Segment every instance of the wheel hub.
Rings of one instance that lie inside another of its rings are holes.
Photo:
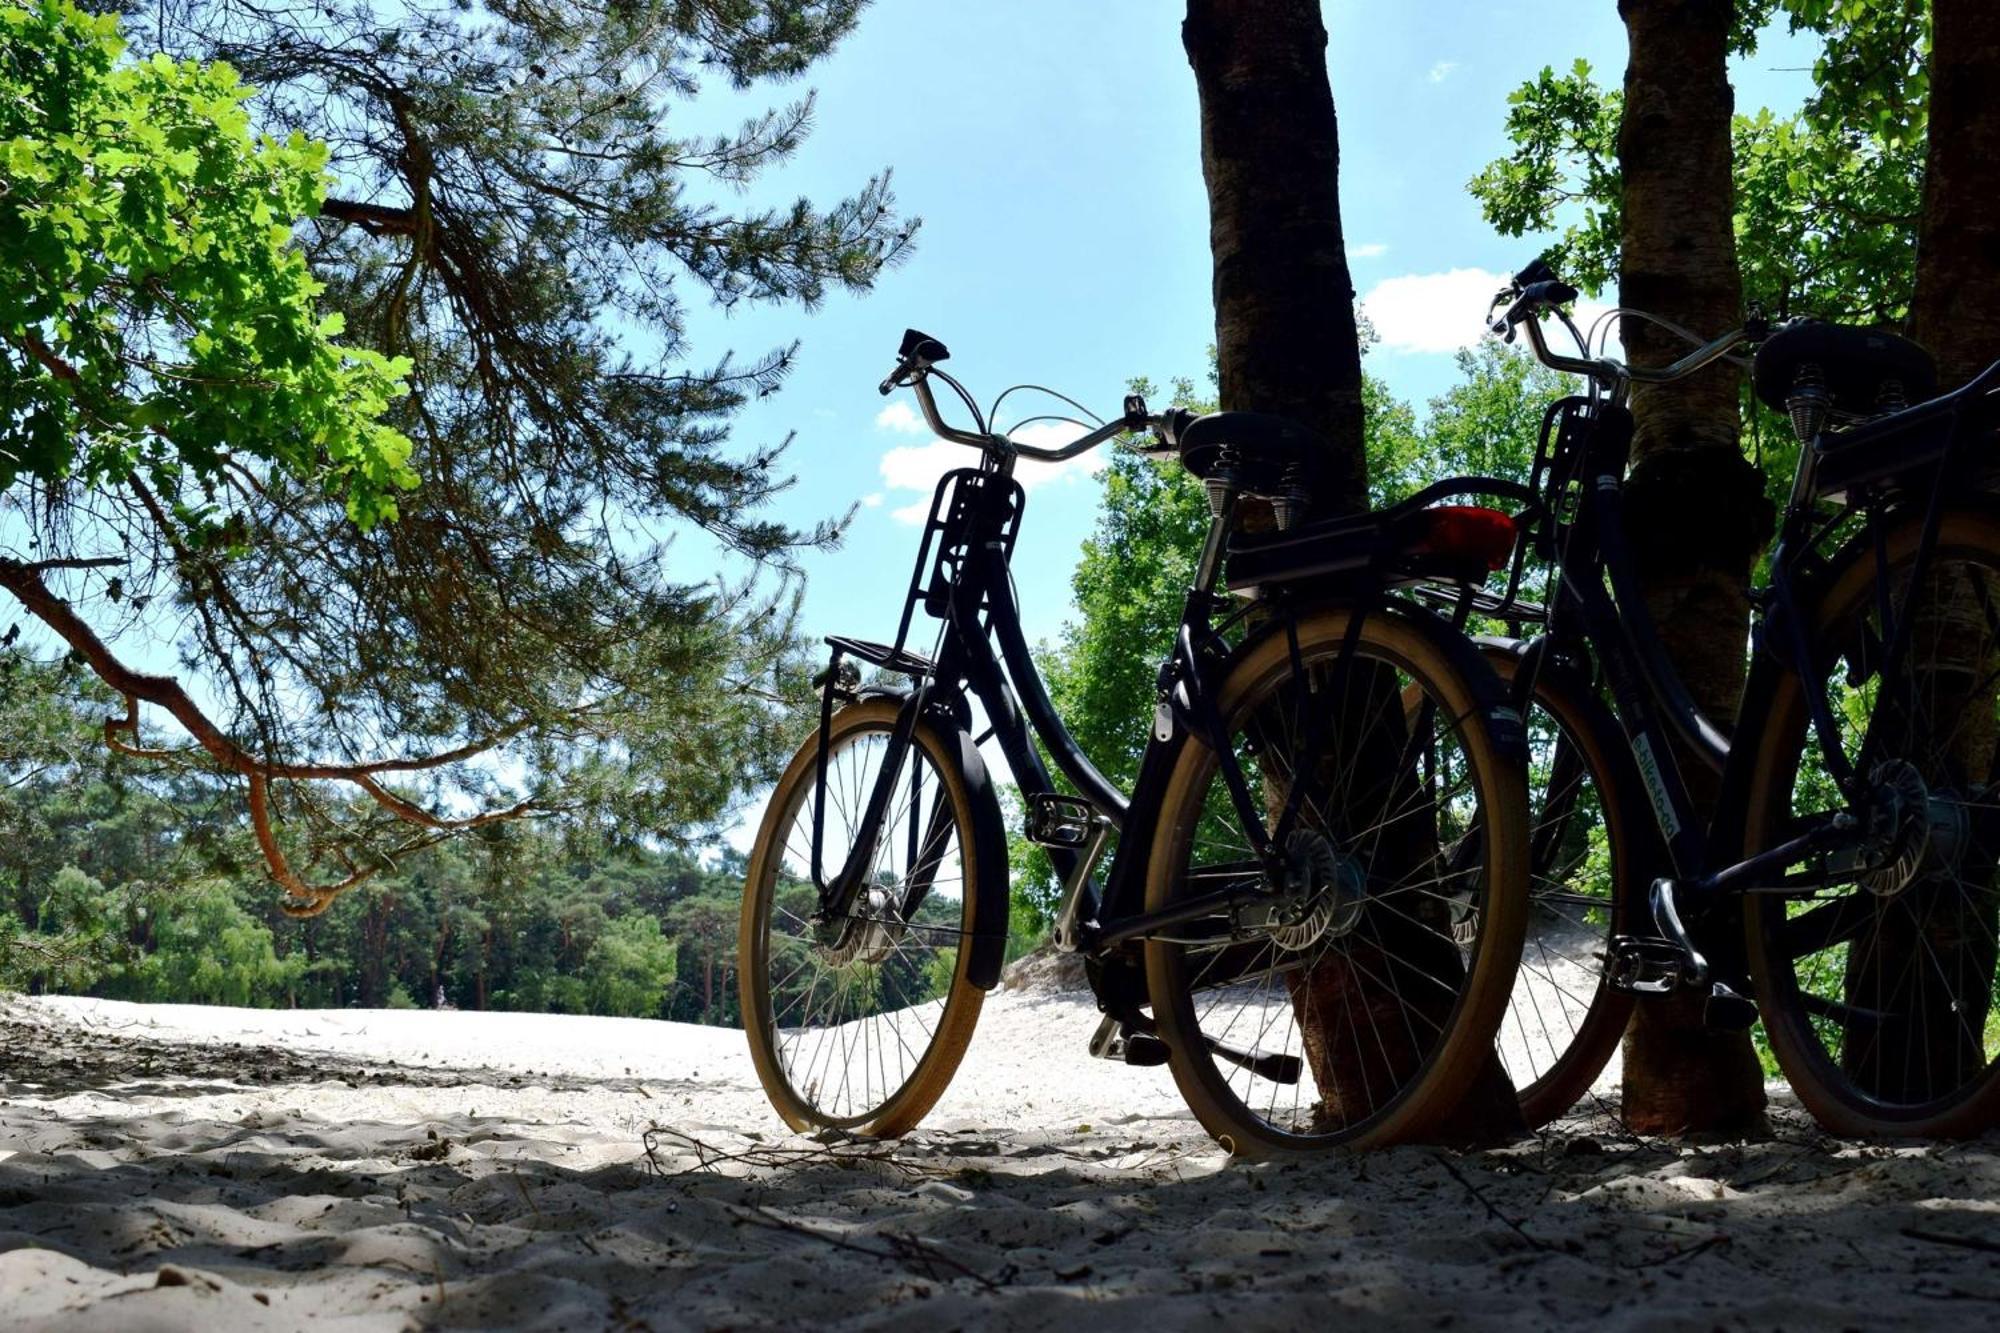
[[[823,947],[823,955],[834,967],[860,962],[879,966],[893,953],[908,930],[900,912],[901,897],[894,885],[877,883],[865,887],[857,897],[852,912],[845,920],[835,923],[838,929],[834,939]]]
[[[1968,840],[1964,803],[1935,793],[1914,765],[1904,760],[1888,760],[1878,766],[1872,775],[1881,805],[1880,818],[1887,831],[1879,844],[1878,868],[1858,877],[1859,884],[1878,897],[1891,897],[1903,891],[1919,878],[1953,868]]]
[[[1285,843],[1285,899],[1279,906],[1271,936],[1281,949],[1294,952],[1305,949],[1323,937],[1346,935],[1357,926],[1365,899],[1365,876],[1355,859],[1341,854],[1327,837],[1313,830],[1294,831]]]

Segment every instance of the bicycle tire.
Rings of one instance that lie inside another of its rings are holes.
[[[1624,737],[1609,709],[1584,680],[1547,664],[1537,672],[1524,723],[1529,745],[1528,787],[1530,883],[1528,921],[1521,962],[1496,1043],[1529,1129],[1537,1129],[1569,1110],[1591,1089],[1616,1049],[1631,1018],[1635,996],[1611,988],[1605,975],[1609,937],[1630,931],[1645,889],[1639,874],[1645,811],[1631,804],[1641,789]],[[1522,658],[1503,646],[1482,645],[1483,655],[1511,692]],[[1564,791],[1550,791],[1559,774]]]
[[[1486,706],[1502,696],[1489,673],[1476,689],[1469,673],[1489,672],[1465,639],[1455,660],[1443,625],[1376,607],[1361,625],[1342,690],[1417,687],[1438,704],[1432,723],[1459,741],[1454,752],[1427,739],[1394,707],[1324,708],[1337,729],[1320,754],[1348,754],[1342,797],[1303,811],[1287,854],[1305,867],[1293,926],[1201,940],[1148,938],[1145,948],[1149,995],[1179,1091],[1205,1128],[1239,1157],[1261,1158],[1417,1140],[1441,1126],[1488,1062],[1520,952],[1526,907],[1525,798],[1518,756],[1507,756],[1491,731]],[[1211,747],[1191,738],[1174,763],[1158,816],[1148,871],[1146,906],[1158,911],[1227,879],[1260,873],[1226,845],[1214,821],[1234,819]],[[1287,634],[1269,631],[1238,650],[1222,675],[1216,707],[1234,747],[1250,735],[1260,757],[1243,770],[1258,781],[1267,809],[1282,797],[1284,700],[1276,687],[1295,679]],[[1295,621],[1305,692],[1290,691],[1296,723],[1299,699],[1326,685],[1348,630],[1351,610],[1326,607]],[[1389,974],[1372,992],[1356,991],[1380,1056],[1377,1074],[1396,1085],[1376,1091],[1359,1026],[1343,991],[1344,1026],[1321,1001],[1323,978],[1344,985],[1363,975],[1360,954]],[[1227,1045],[1245,1013],[1260,1027],[1248,1056],[1272,1058],[1276,1079],[1209,1052],[1211,1039]],[[1482,829],[1468,869],[1418,879],[1440,865],[1446,830]],[[1460,759],[1442,783],[1407,759],[1418,751]],[[1344,1034],[1358,1052],[1353,1070],[1343,1072],[1328,1041]],[[1394,991],[1383,1018],[1400,1019],[1409,1039],[1383,1033],[1373,1006]],[[1387,888],[1368,888],[1367,875],[1405,869]],[[1217,1015],[1222,998],[1249,987],[1238,1009]],[[1400,743],[1394,763],[1359,763]],[[1286,1072],[1292,1074],[1289,1108],[1277,1107]],[[1281,1011],[1287,1020],[1275,1047],[1267,1039]],[[1337,942],[1344,969],[1322,970]],[[1274,1090],[1261,1110],[1260,1078]],[[1196,994],[1216,996],[1197,1014]],[[1379,804],[1361,801],[1372,782]],[[1395,986],[1407,976],[1413,1000]],[[1305,1000],[1294,1001],[1293,974]]]
[[[917,724],[903,773],[920,772],[908,803],[891,803],[870,882],[886,889],[909,884],[912,869],[927,869],[932,881],[914,921],[902,921],[891,907],[858,908],[842,936],[830,944],[813,926],[809,861],[820,742],[818,732],[799,749],[774,788],[750,855],[738,936],[739,988],[745,1027],[758,1077],[776,1112],[796,1131],[833,1128],[875,1137],[895,1137],[915,1126],[941,1096],[964,1058],[985,994],[967,978],[978,894],[971,796],[947,739],[925,720]],[[833,715],[829,730],[825,872],[832,875],[843,862],[873,784],[869,750],[878,764],[899,711],[899,700],[877,697],[844,706]],[[932,776],[950,818],[946,824],[922,815],[924,772]],[[880,1006],[922,993],[917,980],[940,992],[895,1009]],[[916,850],[899,874],[893,858],[914,845]],[[773,954],[784,955],[785,970],[774,977]],[[954,868],[959,902],[949,902]]]
[[[1928,682],[1910,694],[1881,679],[1881,654],[1865,648],[1880,623],[1881,595],[1903,596],[1921,527],[1912,517],[1887,534],[1880,557],[1864,537],[1836,556],[1816,598],[1802,611],[1820,673],[1834,680],[1842,746],[1854,757],[1862,738],[1883,716],[1870,770],[1881,783],[1907,783],[1913,772],[1923,793],[1921,842],[1904,845],[1906,859],[1856,869],[1846,892],[1804,901],[1761,895],[1745,898],[1744,922],[1749,959],[1770,1048],[1800,1099],[1826,1129],[1847,1136],[1966,1136],[2000,1125],[2000,1028],[1994,1020],[1996,914],[2000,914],[1995,851],[1971,821],[1994,795],[1994,682],[2000,679],[2000,518],[1970,509],[1943,514],[1927,590],[1946,610],[1913,623],[1907,680]],[[1744,846],[1748,853],[1776,844],[1798,816],[1845,807],[1807,756],[1814,755],[1798,676],[1774,671],[1748,778]],[[1947,957],[1938,950],[1969,923],[1977,931]],[[1968,679],[1962,695],[1947,694],[1953,671]],[[1938,739],[1931,725],[1949,717],[1951,728]],[[1926,1061],[1924,1078],[1914,1077],[1918,1051]],[[1883,981],[1905,953],[1894,984]],[[1927,989],[1942,981],[1948,996]]]

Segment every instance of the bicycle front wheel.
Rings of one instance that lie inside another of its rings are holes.
[[[1848,807],[1826,773],[1806,721],[1804,690],[1826,688],[1833,707],[1837,745],[1876,794],[1866,814],[1874,832],[1862,849],[1821,868],[1830,882],[1809,898],[1751,895],[1746,910],[1748,949],[1771,1051],[1803,1103],[1832,1132],[1848,1135],[1970,1136],[2000,1124],[2000,1016],[1993,1005],[2000,914],[2000,763],[2000,523],[1982,513],[1946,513],[1925,576],[1914,579],[1920,524],[1908,520],[1879,543],[1859,541],[1805,616],[1814,648],[1814,680],[1778,680],[1757,739],[1747,806],[1747,850],[1772,846]],[[1900,667],[1888,663],[1891,626],[1908,617],[1910,633]]]
[[[1521,947],[1526,896],[1525,811],[1521,768],[1497,746],[1478,692],[1437,632],[1382,607],[1369,612],[1343,661],[1352,611],[1329,607],[1296,621],[1296,653],[1283,630],[1251,642],[1227,669],[1216,698],[1223,733],[1250,790],[1251,816],[1274,828],[1300,775],[1307,775],[1295,822],[1280,845],[1281,873],[1260,863],[1216,749],[1192,737],[1177,760],[1162,800],[1148,872],[1147,908],[1160,911],[1232,887],[1258,893],[1259,901],[1198,918],[1146,942],[1149,996],[1179,1089],[1204,1127],[1238,1155],[1262,1157],[1417,1139],[1441,1126],[1490,1060]],[[1467,648],[1465,667],[1486,670]]]
[[[831,1127],[884,1138],[908,1131],[932,1108],[958,1068],[979,1015],[984,995],[966,975],[978,893],[971,798],[946,737],[920,722],[886,808],[873,862],[849,912],[821,921],[811,870],[818,791],[819,735],[802,747],[776,785],[750,857],[739,931],[739,983],[744,1021],[758,1077],[778,1114],[796,1131]],[[821,865],[828,876],[838,873],[861,838],[863,816],[886,756],[899,709],[894,700],[873,699],[841,708],[828,731]]]
[[[1524,717],[1529,753],[1528,779],[1530,888],[1526,933],[1521,960],[1496,1044],[1503,1066],[1520,1096],[1523,1120],[1533,1130],[1564,1113],[1591,1089],[1620,1041],[1634,1007],[1633,995],[1612,989],[1605,975],[1610,936],[1629,931],[1635,893],[1640,891],[1639,819],[1631,810],[1639,785],[1615,719],[1582,679],[1551,668],[1538,671]],[[1490,647],[1485,657],[1511,689],[1522,660],[1512,652]]]

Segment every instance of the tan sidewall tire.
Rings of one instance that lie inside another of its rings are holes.
[[[1990,1068],[1979,1085],[1963,1101],[1927,1117],[1884,1117],[1855,1104],[1845,1090],[1845,1080],[1833,1086],[1827,1075],[1838,1078],[1802,1009],[1782,1002],[1785,992],[1776,979],[1791,963],[1772,953],[1765,912],[1781,920],[1782,900],[1749,895],[1744,899],[1744,925],[1753,982],[1770,1046],[1796,1095],[1826,1131],[1846,1137],[1958,1137],[1982,1133],[2000,1123],[2000,1074]],[[1762,849],[1774,799],[1789,801],[1790,777],[1803,744],[1816,744],[1806,730],[1804,700],[1797,677],[1786,673],[1773,691],[1771,705],[1760,725],[1748,790],[1745,829],[1746,855]],[[1956,512],[1942,516],[1938,549],[1983,553],[2000,571],[2000,521],[1983,513]],[[1875,575],[1873,560],[1862,558],[1837,572],[1825,592],[1808,611],[1815,640],[1828,619],[1870,594]],[[1919,535],[1918,522],[1911,518],[1889,538],[1889,558],[1892,566],[1915,551]]]
[[[830,1119],[801,1100],[784,1075],[778,1058],[768,985],[768,929],[779,844],[809,797],[816,775],[819,739],[817,731],[795,755],[775,787],[750,856],[737,942],[740,1003],[756,1073],[774,1108],[792,1129],[803,1132],[831,1126],[874,1137],[893,1137],[909,1131],[929,1112],[951,1081],[968,1046],[985,996],[968,978],[971,950],[961,946],[945,1007],[929,1047],[904,1085],[871,1115],[860,1119]],[[953,753],[933,727],[926,723],[918,725],[915,741],[948,785],[965,874],[962,927],[968,939],[973,929],[977,894],[988,887],[979,883],[971,849],[975,835],[971,799]],[[842,707],[831,720],[833,745],[863,731],[886,731],[895,721],[899,704],[891,699],[872,699]]]
[[[1392,614],[1377,609],[1364,624],[1359,645],[1423,679],[1466,725],[1463,730],[1478,794],[1494,837],[1488,855],[1490,894],[1476,955],[1445,1041],[1408,1090],[1355,1134],[1307,1138],[1280,1135],[1242,1112],[1205,1050],[1189,1055],[1190,1038],[1199,1039],[1199,1028],[1186,1020],[1173,947],[1148,941],[1145,950],[1149,991],[1159,1028],[1171,1051],[1170,1069],[1187,1104],[1208,1131],[1238,1156],[1254,1159],[1310,1154],[1333,1148],[1369,1148],[1420,1139],[1439,1126],[1470,1088],[1492,1046],[1511,989],[1525,930],[1527,885],[1525,790],[1520,768],[1499,755],[1470,690],[1442,651],[1424,633]],[[1155,911],[1171,902],[1185,848],[1181,810],[1200,807],[1213,765],[1206,747],[1190,741],[1183,749],[1167,783],[1147,871],[1146,907]],[[1274,634],[1233,665],[1219,691],[1218,712],[1229,721],[1248,693],[1289,666],[1286,636]],[[1340,642],[1350,616],[1343,608],[1310,612],[1298,624],[1301,651]]]
[[[1619,1044],[1634,1007],[1634,996],[1611,990],[1600,975],[1598,988],[1584,1022],[1553,1070],[1520,1092],[1523,1118],[1529,1130],[1537,1129],[1566,1112],[1589,1090]],[[1569,698],[1569,689],[1543,674],[1536,703],[1561,723],[1567,734],[1581,744],[1591,781],[1598,789],[1612,845],[1613,905],[1611,931],[1624,932],[1630,914],[1633,867],[1626,793],[1612,791],[1611,762],[1601,737],[1585,719],[1589,714]],[[1520,659],[1501,649],[1484,649],[1483,656],[1510,687]]]

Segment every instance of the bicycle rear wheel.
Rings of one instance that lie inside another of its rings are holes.
[[[1639,791],[1622,733],[1608,710],[1583,681],[1552,667],[1539,670],[1524,718],[1529,750],[1528,778],[1530,889],[1524,950],[1496,1043],[1503,1066],[1519,1094],[1524,1122],[1533,1130],[1561,1115],[1589,1091],[1615,1050],[1630,1019],[1635,997],[1611,988],[1605,975],[1609,938],[1629,930],[1639,873],[1638,824],[1630,804]],[[1488,647],[1484,656],[1510,688],[1522,661],[1514,652]]]
[[[1993,1004],[2000,928],[2000,703],[2000,523],[1984,513],[1946,513],[1929,570],[1920,584],[1913,577],[1920,525],[1908,520],[1879,549],[1859,541],[1806,615],[1818,678],[1806,685],[1790,674],[1777,682],[1756,743],[1746,815],[1747,850],[1776,845],[1815,819],[1848,808],[1824,771],[1806,723],[1803,688],[1827,687],[1834,705],[1838,746],[1882,797],[1870,813],[1881,833],[1864,852],[1830,868],[1834,881],[1808,899],[1750,896],[1746,912],[1748,950],[1770,1048],[1801,1100],[1829,1131],[1851,1135],[1970,1135],[2000,1124],[2000,1017]],[[1903,666],[1886,679],[1885,627],[1916,607]]]
[[[820,743],[818,733],[799,750],[774,789],[750,857],[739,931],[739,983],[745,1027],[758,1077],[778,1114],[796,1131],[832,1127],[885,1138],[908,1131],[929,1111],[957,1071],[980,1012],[984,995],[966,976],[978,893],[971,800],[951,749],[929,724],[919,723],[887,811],[873,864],[854,907],[840,920],[819,922],[811,866]],[[829,727],[822,865],[829,876],[839,872],[854,845],[899,712],[897,701],[875,698],[841,708]]]
[[[1269,879],[1230,795],[1216,750],[1191,738],[1176,762],[1160,808],[1148,872],[1147,908],[1160,911],[1221,888],[1266,886],[1272,895],[1254,909],[1203,916],[1145,944],[1149,994],[1179,1089],[1202,1124],[1237,1155],[1261,1157],[1416,1139],[1441,1125],[1488,1063],[1520,951],[1526,897],[1525,812],[1521,772],[1490,734],[1481,695],[1435,633],[1385,608],[1368,614],[1346,663],[1339,663],[1352,612],[1339,608],[1314,611],[1296,622],[1298,672],[1283,631],[1254,640],[1228,666],[1216,699],[1225,735],[1267,823],[1273,826],[1298,773],[1312,774],[1312,790],[1282,848],[1283,881]],[[1485,669],[1468,646],[1460,661],[1476,673]],[[1398,696],[1418,699],[1407,714]]]

